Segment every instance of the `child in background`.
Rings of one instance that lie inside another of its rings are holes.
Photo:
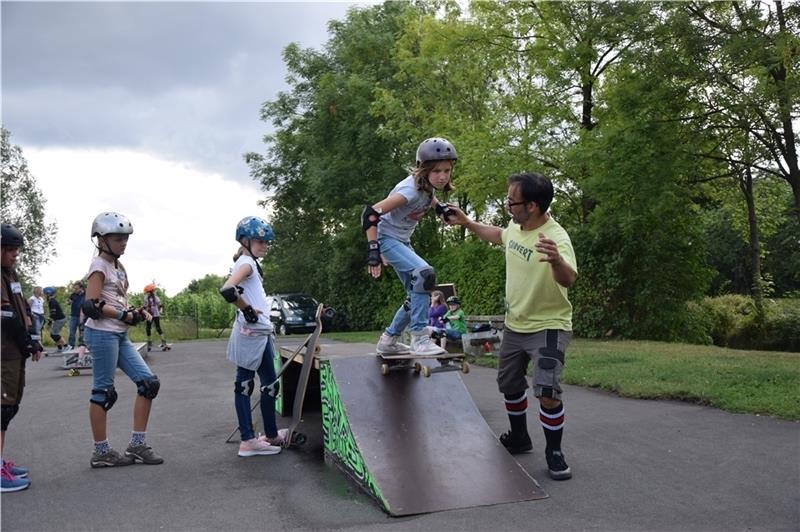
[[[447,302],[449,309],[442,319],[446,325],[445,333],[446,339],[452,342],[460,342],[463,334],[467,332],[465,312],[460,307],[460,302],[459,298],[455,296],[447,297]]]
[[[83,346],[84,321],[81,310],[83,302],[85,298],[85,288],[82,282],[76,282],[73,286],[73,292],[69,295],[70,311],[69,336],[68,341],[67,350],[71,350],[74,346]]]
[[[49,286],[42,290],[47,297],[47,301],[51,330],[50,335],[56,344],[57,349],[60,353],[65,346],[64,340],[60,333],[66,322],[66,317],[60,304],[56,298],[56,287]]]
[[[35,333],[38,336],[40,336],[45,320],[44,300],[42,287],[38,286],[34,288],[32,296],[30,297],[28,301],[31,311]]]
[[[447,307],[445,304],[444,294],[438,290],[434,290],[431,295],[431,301],[428,313],[428,325],[431,329],[431,337],[437,340],[437,342],[444,347],[445,324],[443,320],[443,317],[447,311]]]
[[[144,303],[145,310],[152,316],[152,320],[146,322],[145,326],[147,339],[147,351],[151,351],[152,345],[151,334],[152,326],[154,326],[161,340],[160,348],[167,351],[168,347],[160,323],[160,313],[164,309],[160,299],[156,293],[156,286],[153,282],[144,287],[145,294]]]

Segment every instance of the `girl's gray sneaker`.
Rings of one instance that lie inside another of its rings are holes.
[[[376,347],[377,353],[385,355],[410,354],[410,350],[409,346],[398,341],[398,337],[385,334],[382,334]]]
[[[155,465],[163,463],[163,458],[155,453],[149,445],[141,445],[135,446],[129,445],[125,452],[126,457],[129,457],[135,461],[150,465]]]
[[[103,454],[93,453],[90,462],[90,466],[94,468],[111,467],[126,466],[134,464],[134,458],[124,455],[122,455],[113,449],[109,449],[109,451]]]

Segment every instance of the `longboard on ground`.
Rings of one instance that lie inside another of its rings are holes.
[[[81,370],[91,373],[93,366],[93,358],[91,352],[88,348],[84,350],[83,358],[80,355],[80,348],[76,348],[72,350],[63,352],[64,360],[62,365],[56,368],[57,370],[66,371],[68,376],[77,376],[81,375]],[[134,348],[141,354],[142,349],[146,346],[146,343],[135,343]]]

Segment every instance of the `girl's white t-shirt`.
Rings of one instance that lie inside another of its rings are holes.
[[[128,281],[126,272],[121,263],[117,262],[117,266],[99,256],[93,259],[86,278],[97,272],[103,273],[104,281],[101,292],[100,300],[105,301],[105,305],[118,310],[126,310],[128,306],[127,292],[128,288]],[[85,325],[93,329],[114,332],[126,332],[129,326],[121,321],[114,318],[103,318],[97,319],[88,318]]]
[[[258,274],[255,261],[252,257],[243,254],[235,263],[232,271],[232,275],[245,265],[250,265],[251,273],[238,284],[243,290],[241,297],[256,310],[261,311],[258,323],[247,323],[241,311],[237,311],[236,318],[231,333],[227,348],[227,359],[241,367],[252,370],[257,370],[261,364],[273,330],[272,324],[269,318],[265,293],[261,278]]]

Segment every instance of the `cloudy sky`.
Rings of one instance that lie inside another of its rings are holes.
[[[39,285],[61,285],[84,276],[94,249],[89,237],[92,219],[101,211],[114,210],[130,217],[135,230],[123,260],[130,275],[132,292],[154,280],[172,296],[205,273],[227,274],[235,247],[234,234],[237,221],[247,215],[269,216],[256,202],[267,195],[249,176],[243,153],[264,150],[262,138],[271,127],[258,119],[261,104],[287,88],[281,52],[289,42],[320,49],[328,39],[327,24],[330,19],[343,19],[350,8],[364,6],[365,2],[287,2],[239,3],[215,2],[2,2],[2,124],[10,131],[12,144],[19,145],[47,200],[47,214],[58,223],[57,257],[40,269]]]

